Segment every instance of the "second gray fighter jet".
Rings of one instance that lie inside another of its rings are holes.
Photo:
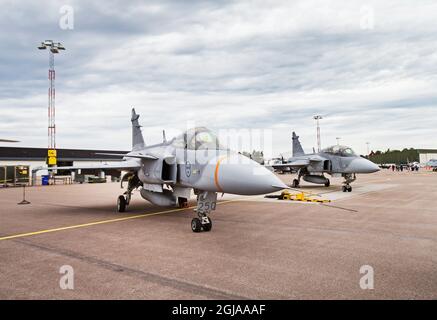
[[[343,192],[352,192],[351,183],[356,180],[356,174],[364,174],[377,172],[381,169],[372,162],[355,154],[351,148],[338,145],[327,148],[318,153],[306,154],[305,153],[299,141],[299,138],[294,131],[292,136],[293,146],[293,156],[284,163],[274,164],[269,166],[281,171],[288,170],[297,171],[297,178],[293,180],[292,187],[299,188],[301,179],[311,183],[324,185],[330,187],[330,180],[324,175],[327,174],[334,176],[342,176],[345,180],[342,188]]]

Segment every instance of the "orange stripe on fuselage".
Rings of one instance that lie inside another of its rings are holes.
[[[214,176],[214,181],[216,186],[219,191],[219,192],[223,192],[223,191],[219,183],[218,179],[219,169],[221,161],[228,157],[226,156],[222,156],[222,157],[218,159],[215,169]]]

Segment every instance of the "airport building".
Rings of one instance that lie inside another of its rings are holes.
[[[34,148],[12,147],[0,147],[0,185],[5,185],[6,183],[13,184],[29,181],[33,172],[40,179],[42,175],[48,175],[47,170],[38,170],[38,168],[47,166],[47,148]],[[120,160],[119,157],[107,155],[99,155],[96,153],[126,153],[129,151],[99,150],[60,149],[57,149],[57,165],[62,166],[85,165],[107,163]],[[55,175],[62,176],[68,176],[72,173],[67,170],[58,170]],[[92,170],[87,170],[87,173],[98,175],[98,172],[92,172]],[[111,174],[119,176],[119,172],[115,171]],[[109,176],[112,172],[106,172]]]
[[[431,160],[437,159],[437,149],[418,149],[419,158],[419,162],[424,165],[430,161]]]

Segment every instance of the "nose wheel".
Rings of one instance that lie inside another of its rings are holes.
[[[208,217],[203,217],[202,219],[198,218],[193,218],[191,224],[192,231],[196,233],[201,232],[202,230],[206,232],[211,231],[212,227],[212,222],[210,218]]]
[[[354,182],[356,179],[356,174],[343,174],[343,176],[345,179],[344,184],[342,188],[343,192],[352,192],[352,186],[350,186],[350,183]]]

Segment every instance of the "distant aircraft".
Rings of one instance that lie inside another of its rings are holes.
[[[408,162],[407,166],[409,167],[411,171],[419,171],[420,167],[420,163],[416,161],[414,162]]]
[[[437,159],[431,159],[427,164],[427,166],[431,167],[433,171],[437,171]]]
[[[4,142],[13,143],[19,142],[20,141],[5,139],[0,139],[0,142]]]
[[[294,131],[292,136],[293,146],[293,155],[286,163],[280,164],[273,164],[269,166],[277,170],[281,170],[286,169],[298,171],[298,178],[293,180],[292,187],[296,188],[300,186],[300,178],[310,183],[321,184],[330,187],[330,180],[323,175],[326,173],[330,175],[341,175],[345,180],[342,188],[343,192],[352,192],[351,183],[356,180],[356,174],[363,173],[373,173],[381,170],[376,164],[355,154],[351,148],[337,145],[325,149],[318,153],[305,154],[299,140],[299,138]]]
[[[225,193],[241,195],[256,195],[265,194],[288,188],[281,180],[265,167],[246,157],[221,146],[216,136],[209,130],[203,127],[193,128],[168,142],[163,132],[163,143],[146,146],[143,137],[138,120],[139,116],[132,108],[132,151],[127,154],[107,154],[121,157],[122,161],[108,164],[59,167],[51,167],[47,170],[106,169],[115,169],[128,172],[123,176],[122,181],[128,181],[127,191],[118,197],[117,208],[118,212],[124,212],[130,201],[134,189],[141,188],[140,193],[143,198],[156,205],[186,207],[192,189],[197,196],[197,218],[192,219],[191,226],[193,232],[210,231],[213,226],[209,215],[216,207],[217,193]]]

